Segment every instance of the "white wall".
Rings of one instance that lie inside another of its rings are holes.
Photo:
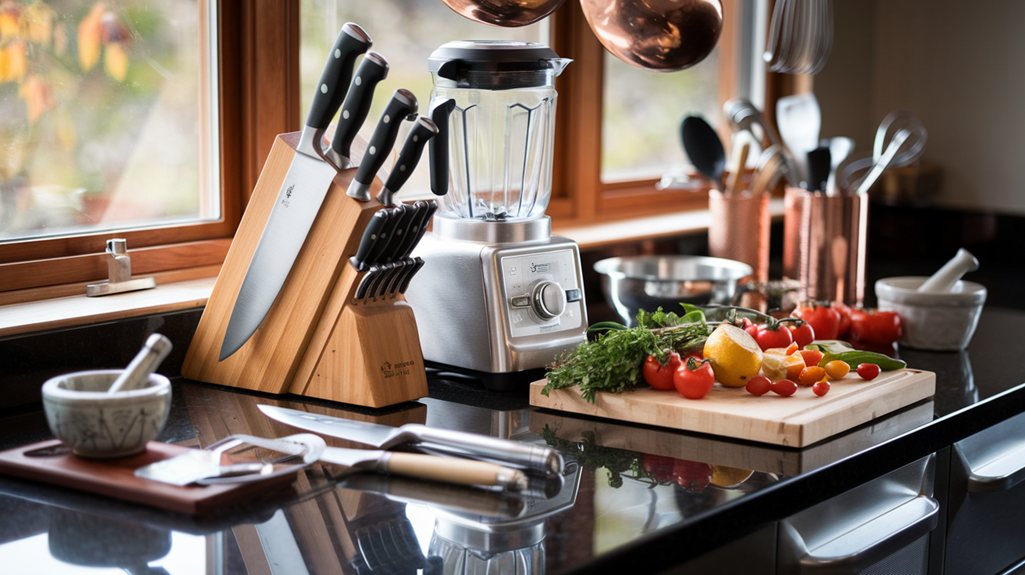
[[[925,157],[942,168],[942,186],[935,203],[946,206],[1025,215],[1025,0],[954,1],[950,0],[835,0],[835,47],[828,65],[815,79],[815,90],[823,112],[823,136],[849,135],[856,138],[858,150],[870,150],[876,124],[891,110],[906,109],[918,114],[930,132]]]

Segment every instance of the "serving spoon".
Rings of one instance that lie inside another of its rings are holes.
[[[722,143],[717,133],[704,119],[698,116],[688,115],[682,121],[680,131],[682,143],[686,153],[691,162],[700,173],[712,182],[713,186],[719,190],[722,186],[722,179],[726,164],[726,154]]]

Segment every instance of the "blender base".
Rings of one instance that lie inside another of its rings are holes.
[[[527,389],[530,383],[542,379],[545,375],[545,368],[537,368],[514,372],[491,373],[425,360],[425,367],[430,378],[446,379],[458,381],[473,385],[480,384],[485,390],[504,392],[521,391]]]

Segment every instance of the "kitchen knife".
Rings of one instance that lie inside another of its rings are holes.
[[[415,216],[415,209],[413,205],[407,204],[401,204],[392,208],[397,211],[398,216],[393,221],[387,243],[381,251],[379,259],[377,263],[385,263],[394,261],[400,257],[400,251],[404,243],[404,237],[408,232],[413,220]]]
[[[404,276],[398,288],[398,293],[404,294],[408,287],[411,280],[423,266],[425,262],[422,258],[418,257],[413,258],[415,263]]]
[[[389,245],[397,223],[403,214],[398,207],[389,207],[379,210],[379,212],[384,212],[386,216],[382,229],[378,232],[376,240],[372,243],[366,256],[362,261],[364,269],[377,265],[387,261],[384,256]]]
[[[430,139],[438,133],[438,127],[429,118],[419,117],[408,134],[391,173],[385,183],[384,187],[377,198],[380,203],[390,206],[393,202],[393,196],[408,179],[417,165],[422,154],[423,149]]]
[[[385,263],[371,268],[371,272],[365,297],[372,298],[378,297],[380,293],[380,287],[394,267],[394,263]]]
[[[219,357],[221,362],[237,351],[259,327],[282,287],[313,223],[336,173],[335,167],[322,160],[322,137],[344,96],[343,90],[348,84],[356,57],[367,50],[371,43],[369,36],[357,25],[347,22],[340,31],[322,74],[296,151],[247,271],[228,322]]]
[[[355,255],[350,258],[350,263],[357,271],[363,271],[367,268],[366,260],[379,236],[384,229],[388,218],[388,212],[385,210],[378,210],[366,225]]]
[[[408,226],[404,231],[402,241],[394,255],[394,259],[404,259],[408,257],[417,238],[424,214],[428,212],[428,202],[424,200],[417,200],[411,204],[406,204],[412,213]]]
[[[403,257],[408,257],[425,234],[426,230],[431,218],[439,206],[436,201],[429,201],[419,222],[415,237],[412,238],[411,244],[403,255]]]
[[[363,124],[370,109],[375,88],[388,74],[389,66],[385,58],[376,52],[370,51],[365,56],[357,69],[341,107],[334,137],[327,155],[337,168],[342,169],[350,167],[351,145]]]
[[[455,99],[449,99],[434,106],[431,112],[431,119],[438,128],[438,134],[429,142],[430,187],[433,193],[439,196],[447,194],[449,182],[449,158],[448,151],[449,117],[456,104]]]
[[[396,91],[386,107],[368,143],[367,148],[356,174],[347,191],[347,195],[361,201],[369,201],[370,197],[369,191],[371,183],[394,145],[402,119],[411,118],[416,114],[418,103],[416,97],[408,90],[400,88]]]
[[[403,261],[386,263],[386,268],[381,280],[375,287],[374,297],[386,297],[392,294],[392,287],[396,282],[396,277],[401,273],[405,266]]]
[[[561,473],[563,466],[562,456],[552,448],[503,439],[472,433],[431,428],[418,424],[406,424],[398,428],[379,424],[358,421],[261,404],[257,407],[267,416],[280,422],[302,429],[386,449],[401,444],[420,444],[435,451],[499,461],[547,473]]]

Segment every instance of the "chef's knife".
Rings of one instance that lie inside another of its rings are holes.
[[[419,162],[424,147],[432,137],[438,133],[438,127],[429,118],[419,117],[408,134],[393,168],[382,190],[377,198],[380,203],[390,206],[393,202],[393,196],[408,179]]]
[[[416,97],[408,90],[400,88],[396,91],[386,107],[368,143],[367,148],[356,174],[347,191],[347,195],[361,201],[369,201],[370,197],[369,190],[373,180],[393,146],[402,120],[408,118],[415,117],[418,105]]]
[[[385,210],[378,210],[370,220],[365,228],[355,255],[350,258],[350,263],[357,271],[364,271],[367,266],[366,261],[373,247],[380,235],[385,229],[385,224],[388,219],[388,212]]]
[[[419,444],[436,451],[500,461],[526,468],[549,473],[561,473],[563,466],[562,456],[552,448],[503,439],[472,433],[431,428],[418,424],[406,424],[398,428],[379,424],[358,421],[261,404],[259,408],[264,414],[280,422],[302,429],[374,446],[383,450],[401,444]]]
[[[430,186],[433,193],[439,196],[447,195],[449,180],[449,171],[448,164],[449,160],[448,149],[449,117],[456,104],[455,99],[449,99],[434,106],[431,112],[431,119],[438,128],[438,134],[430,141],[429,148]]]
[[[342,105],[331,146],[327,154],[330,160],[340,169],[350,168],[351,145],[363,124],[370,109],[375,88],[388,74],[389,66],[385,58],[376,52],[370,51],[365,56],[356,71]]]
[[[321,158],[323,134],[338,108],[350,79],[355,58],[369,48],[372,40],[358,25],[347,23],[341,29],[322,74],[296,151],[247,271],[230,317],[219,355],[221,362],[237,351],[259,327],[282,287],[313,223],[336,173],[335,168]]]

